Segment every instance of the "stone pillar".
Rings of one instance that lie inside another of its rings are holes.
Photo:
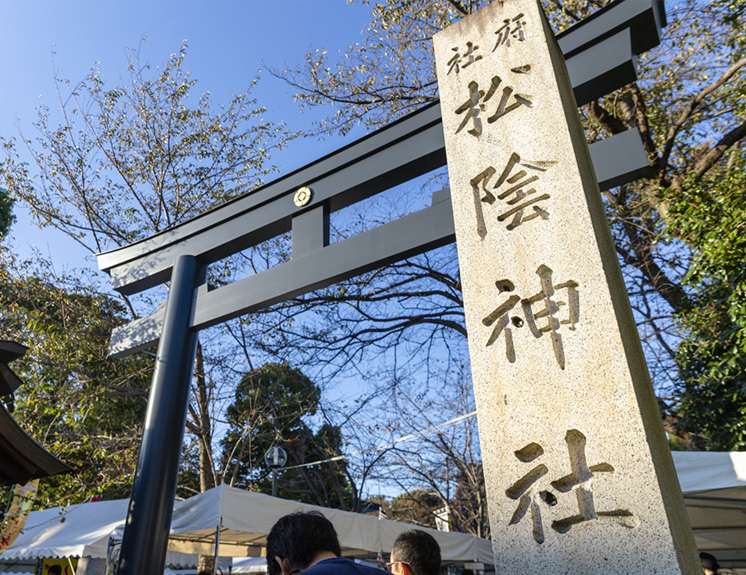
[[[701,573],[693,539],[592,166],[563,57],[537,0],[499,0],[436,35],[434,40],[452,198],[497,574],[560,574]]]

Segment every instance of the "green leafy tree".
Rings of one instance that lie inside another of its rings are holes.
[[[467,365],[452,366],[436,386],[434,379],[428,387],[417,375],[397,380],[391,390],[350,417],[349,426],[345,430],[347,443],[354,443],[357,451],[364,451],[350,463],[357,478],[367,476],[389,492],[401,493],[392,502],[393,514],[389,518],[435,527],[436,511],[448,508],[450,530],[468,533],[489,539],[490,528],[487,512],[487,503],[473,392]]]
[[[236,94],[224,105],[214,106],[209,93],[196,94],[196,82],[185,69],[187,47],[184,43],[163,65],[156,67],[142,61],[139,50],[129,50],[126,72],[117,83],[106,80],[97,66],[78,84],[56,74],[59,108],[39,107],[34,138],[0,139],[5,155],[0,164],[0,175],[11,196],[29,206],[38,225],[55,227],[95,253],[123,246],[166,230],[261,185],[265,177],[275,171],[268,158],[295,136],[283,126],[264,121],[265,110],[250,96],[258,79],[254,79],[245,93]],[[197,350],[193,393],[190,399],[187,430],[196,440],[200,491],[216,486],[214,426],[218,415],[214,406],[220,405],[219,386],[235,384],[234,378],[224,382],[216,377],[221,354],[203,347],[210,337],[204,334]],[[122,299],[131,319],[152,312],[151,298],[146,295],[134,300],[126,297]],[[221,266],[211,266],[211,283],[219,283],[236,272],[237,258],[231,258]],[[200,558],[200,569],[210,570],[208,558]],[[24,162],[21,151],[32,159]]]
[[[126,245],[170,228],[194,216],[257,187],[275,169],[268,164],[271,151],[283,146],[289,136],[282,125],[277,126],[261,119],[266,111],[250,98],[256,79],[245,94],[234,95],[228,104],[214,111],[209,92],[195,97],[193,92],[196,82],[184,68],[188,48],[185,44],[158,69],[140,61],[139,51],[128,51],[127,75],[118,86],[108,85],[97,67],[77,85],[55,74],[62,107],[54,112],[45,106],[38,107],[37,137],[23,141],[39,177],[33,179],[30,165],[19,158],[15,139],[1,139],[7,157],[1,166],[10,195],[27,203],[39,225],[56,227],[94,253]]]
[[[442,501],[438,494],[424,489],[415,489],[411,491],[403,493],[393,499],[387,512],[388,518],[394,520],[436,529],[436,512],[442,508]]]
[[[0,187],[0,238],[3,238],[7,233],[10,227],[15,220],[15,217],[12,212],[13,201],[12,200],[5,189]]]
[[[686,335],[677,348],[676,358],[679,368],[678,384],[680,427],[685,430],[696,430],[695,442],[700,447],[717,450],[746,449],[746,177],[743,154],[734,161],[725,174],[705,182],[686,181],[678,192],[670,196],[670,216],[680,237],[694,248],[694,258],[683,283],[687,292],[687,307],[678,317]]]
[[[13,363],[13,369],[24,383],[16,392],[14,416],[25,431],[59,458],[75,469],[75,473],[47,478],[40,483],[37,503],[42,507],[83,502],[96,493],[109,498],[127,497],[131,488],[153,363],[150,357],[139,354],[118,362],[107,358],[108,340],[111,330],[127,321],[128,311],[119,301],[98,292],[77,274],[55,275],[48,263],[18,262],[8,252],[0,254],[0,339],[14,340],[29,347],[27,354]]]
[[[263,457],[272,446],[282,447],[288,454],[287,467],[324,460],[339,455],[343,443],[339,428],[324,423],[314,434],[309,423],[318,413],[321,396],[321,389],[299,370],[286,364],[269,363],[247,374],[238,386],[234,401],[226,411],[226,418],[230,428],[223,442],[223,458],[226,483],[271,493],[271,472]],[[284,470],[278,473],[278,496],[328,507],[350,508],[351,493],[344,471],[344,463],[330,462],[314,466]]]

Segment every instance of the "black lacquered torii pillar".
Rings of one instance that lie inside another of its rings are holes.
[[[189,327],[194,289],[205,283],[207,266],[190,255],[179,255],[173,267],[170,291],[167,299],[143,434],[135,477],[128,509],[127,523],[121,549],[119,573],[149,573],[152,565],[160,565],[159,574],[163,572],[174,500],[176,491],[181,448],[185,429],[191,379],[197,344],[198,333]]]

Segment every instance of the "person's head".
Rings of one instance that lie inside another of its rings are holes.
[[[421,530],[409,530],[399,535],[395,541],[392,549],[389,569],[393,575],[439,575],[441,564],[440,546],[431,535]]]
[[[62,571],[62,567],[58,564],[56,564],[54,565],[49,566],[48,570],[48,574],[51,575],[61,575]]]
[[[717,575],[719,567],[719,565],[715,557],[708,553],[702,552],[699,554],[702,568],[705,575]]]
[[[266,552],[268,571],[268,575],[282,575],[283,571],[282,565],[289,567],[289,571],[298,571],[308,568],[320,552],[329,552],[336,556],[341,556],[341,549],[336,532],[331,522],[318,511],[299,512],[281,517],[272,528],[267,537]]]

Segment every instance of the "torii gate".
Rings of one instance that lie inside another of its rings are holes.
[[[447,164],[440,106],[435,102],[308,165],[176,227],[125,247],[98,255],[99,268],[110,274],[113,288],[128,296],[171,280],[168,298],[152,315],[113,331],[109,355],[120,358],[158,343],[157,360],[121,551],[120,575],[161,575],[164,566],[198,332],[205,328],[456,241],[449,189],[434,193],[430,207],[329,246],[329,214]],[[556,37],[566,61],[577,104],[582,105],[636,80],[636,56],[658,45],[665,16],[662,0],[618,0]],[[292,229],[292,260],[211,292],[206,282],[207,265]],[[636,128],[590,145],[593,165],[602,191],[644,176],[651,169]]]

